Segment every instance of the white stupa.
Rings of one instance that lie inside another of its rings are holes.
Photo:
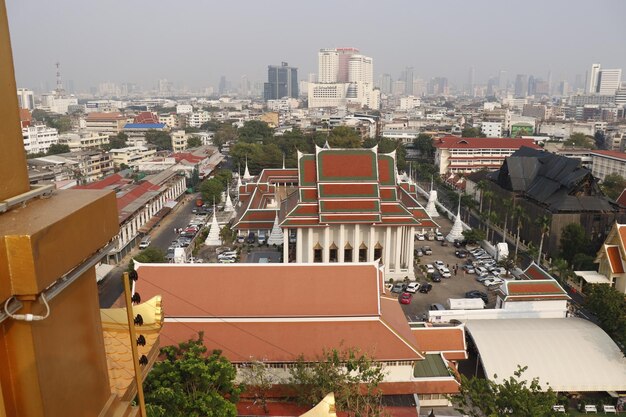
[[[463,240],[463,226],[460,214],[460,208],[461,200],[459,195],[459,200],[457,212],[455,220],[451,229],[449,233],[446,238],[449,242],[453,242],[456,240]]]
[[[276,213],[274,224],[269,237],[267,241],[268,245],[281,245],[284,243],[283,238],[284,240],[284,235],[282,230],[279,225],[278,217],[278,213]]]
[[[251,174],[250,174],[247,161],[247,157],[246,156],[245,168],[243,178],[244,180],[248,181],[254,178],[253,177]]]
[[[230,195],[229,189],[227,186],[226,195],[226,196],[224,208],[224,212],[228,212],[231,213],[235,211]]]
[[[213,209],[213,214],[209,232],[205,241],[204,244],[208,246],[221,246],[222,242],[220,238],[220,231],[216,216],[215,203]]]
[[[432,218],[439,217],[439,214],[436,208],[437,196],[437,192],[438,191],[434,190],[433,184],[433,180],[431,178],[431,189],[429,194],[429,198],[425,209],[428,215]]]

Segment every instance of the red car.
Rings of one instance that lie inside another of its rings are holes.
[[[410,304],[412,299],[412,294],[407,292],[405,292],[400,295],[399,300],[401,304]]]

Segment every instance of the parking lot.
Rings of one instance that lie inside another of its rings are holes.
[[[424,255],[419,258],[419,263],[416,264],[416,280],[421,283],[428,282],[432,284],[432,290],[427,294],[415,293],[410,304],[403,304],[402,307],[409,321],[421,321],[427,312],[430,305],[434,303],[439,303],[447,307],[447,299],[452,298],[464,298],[466,291],[477,290],[487,293],[489,297],[487,307],[492,309],[495,304],[495,297],[492,291],[488,290],[482,283],[476,281],[477,275],[465,273],[461,268],[467,259],[457,258],[455,254],[456,249],[451,243],[447,246],[442,246],[440,241],[432,240],[425,240],[421,241],[415,240],[415,249],[429,246],[432,250],[432,255]],[[441,278],[441,282],[430,282],[421,268],[422,265],[433,264],[438,259],[450,268],[451,278]],[[444,218],[435,219],[440,224],[444,237],[448,233],[451,227],[450,221]],[[452,268],[458,265],[458,271],[456,276]]]

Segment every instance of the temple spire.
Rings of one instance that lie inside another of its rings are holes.
[[[457,214],[453,225],[449,234],[445,237],[449,242],[453,242],[456,240],[463,240],[463,225],[460,214],[461,199],[461,195],[459,193],[459,200],[457,210]]]
[[[249,180],[253,178],[250,174],[248,166],[248,160],[246,155],[245,168],[243,179],[245,180]]]

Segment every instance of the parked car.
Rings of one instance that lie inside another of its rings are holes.
[[[425,240],[424,234],[420,233],[416,233],[415,236],[415,237],[418,241],[422,241]]]
[[[464,250],[456,250],[455,252],[455,256],[458,258],[462,259],[467,258],[468,252]]]
[[[438,232],[435,233],[435,239],[438,241],[443,241],[444,239],[444,237],[442,233],[438,231]]]
[[[250,232],[246,240],[248,244],[254,244],[256,240],[255,238],[255,234],[254,232]]]
[[[139,245],[139,249],[145,249],[151,244],[151,240],[150,236],[145,236],[141,241]]]
[[[444,267],[445,268],[441,268],[440,271],[441,275],[445,278],[450,278],[451,276],[450,270],[448,268]]]
[[[495,279],[496,277],[490,274],[488,275],[480,276],[480,275],[475,278],[476,281],[482,283],[483,283],[488,280]]]
[[[259,245],[262,245],[266,243],[266,234],[264,231],[260,231],[258,237],[258,241]]]
[[[437,272],[436,272],[434,273],[433,273],[431,278],[433,282],[441,282],[441,274]]]
[[[432,284],[428,283],[421,283],[418,291],[421,293],[427,294],[428,293],[432,290]]]
[[[477,273],[472,265],[464,265],[463,264],[462,269],[464,269],[466,273],[471,274]]]
[[[445,266],[444,262],[440,260],[436,260],[435,259],[434,264],[436,268],[440,268]]]
[[[434,303],[429,306],[429,310],[434,311],[442,311],[447,309],[442,305],[443,304],[438,303]]]
[[[224,258],[217,261],[220,263],[234,263],[236,262],[235,258]]]
[[[483,286],[484,284],[487,288],[488,287],[498,286],[504,283],[504,280],[503,280],[499,278],[492,278],[494,279],[489,279],[483,282]]]
[[[245,239],[245,236],[243,235],[238,235],[237,238],[237,243],[244,243]]]
[[[402,282],[395,282],[391,290],[392,293],[400,293],[404,291],[406,287],[406,285]]]
[[[488,271],[486,268],[482,267],[478,266],[480,267],[475,268],[476,274],[480,276],[484,276],[488,275]]]
[[[481,291],[477,290],[472,290],[465,293],[465,298],[481,298],[485,303],[485,305],[488,301],[488,295],[485,293]]]
[[[424,246],[422,249],[423,253],[426,255],[432,255],[432,248],[431,250],[430,246]]]
[[[449,243],[444,239],[442,240],[441,241],[441,246],[449,246]]]
[[[410,304],[412,299],[412,294],[407,292],[405,292],[400,295],[399,300],[401,304]]]
[[[422,249],[417,248],[419,249],[415,249],[415,256],[416,256],[420,257],[424,255],[423,251],[422,250]]]
[[[465,246],[466,245],[466,241],[463,240],[463,241],[456,239],[454,241],[454,245],[456,248],[460,248]]]
[[[413,293],[414,293],[419,289],[420,285],[418,282],[411,282],[407,285],[406,290],[406,292]]]
[[[427,264],[426,267],[426,272],[430,274],[431,274],[435,273],[435,269],[433,265],[431,264]]]

